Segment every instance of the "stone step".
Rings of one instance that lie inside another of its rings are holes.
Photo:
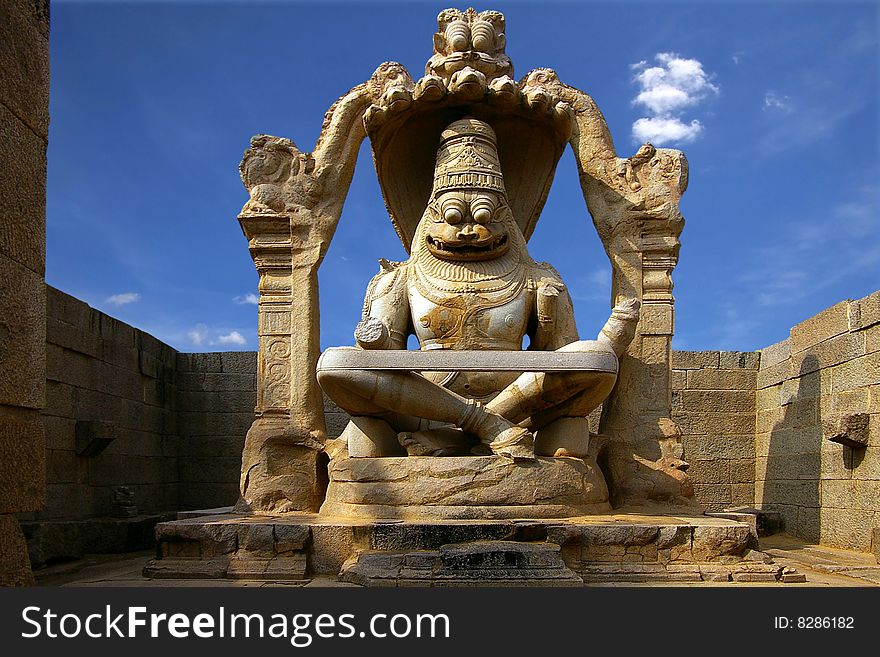
[[[563,563],[577,575],[610,578],[617,581],[644,581],[652,573],[686,572],[678,566],[696,564],[729,565],[756,559],[749,525],[703,515],[646,515],[640,510],[605,515],[556,519],[415,521],[337,518],[314,514],[287,514],[274,516],[234,515],[209,516],[163,523],[157,527],[158,557],[144,571],[148,577],[216,577],[267,578],[270,571],[296,578],[336,575],[364,559],[364,566],[386,560],[382,568],[409,568],[417,562],[432,572],[455,573],[457,568],[480,573],[487,582],[505,579],[504,568],[537,569],[533,579],[560,580],[558,571],[548,576],[547,568]],[[372,576],[373,585],[424,581],[425,573],[406,573],[386,577]],[[401,563],[391,564],[389,555],[397,555]],[[481,545],[480,550],[459,546]],[[457,578],[463,581],[474,581],[469,576]]]
[[[551,543],[530,543],[511,541],[478,541],[441,546],[436,550],[417,550],[405,552],[365,551],[351,558],[344,566],[339,576],[341,580],[366,586],[571,586],[580,586],[584,583],[562,560],[559,546]]]

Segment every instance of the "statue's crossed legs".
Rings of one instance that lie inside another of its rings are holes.
[[[419,418],[452,425],[475,436],[494,453],[515,460],[534,460],[534,440],[532,432],[561,417],[583,417],[600,404],[609,394],[615,378],[589,371],[553,372],[524,372],[487,404],[466,398],[427,379],[416,372],[358,369],[341,370],[323,369],[319,365],[317,376],[320,386],[342,408],[354,416],[378,417],[386,420],[396,430],[418,424]],[[596,342],[582,340],[563,347],[558,351],[582,351],[595,350]]]

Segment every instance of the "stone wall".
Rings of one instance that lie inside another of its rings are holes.
[[[755,385],[760,355],[753,352],[700,351],[696,352],[675,351],[672,356],[673,378],[673,418],[681,428],[685,460],[691,465],[688,471],[694,485],[695,498],[706,510],[717,510],[737,506],[750,506],[754,504],[755,453],[754,442],[755,420]]]
[[[177,456],[179,447],[174,410],[174,386],[175,350],[150,336],[89,307],[84,303],[47,285],[46,352],[46,407],[42,415],[46,433],[46,471],[47,497],[45,509],[22,517],[33,561],[41,563],[53,557],[76,556],[89,552],[116,551],[114,535],[130,531],[127,525],[148,527],[150,520],[178,509],[178,487]]]
[[[233,505],[238,500],[242,450],[246,434],[253,420],[256,401],[256,352],[225,352],[221,353],[181,353],[177,355],[177,414],[180,439],[179,468],[181,485],[179,495],[180,509],[210,508]]]
[[[4,0],[0,5],[0,585],[24,585],[33,581],[23,537],[15,513],[36,511],[45,499],[44,465],[44,435],[39,413],[45,399],[45,196],[49,82],[49,21],[48,0]]]
[[[786,531],[810,542],[866,551],[872,548],[872,529],[880,527],[880,350],[880,291],[858,301],[843,301],[792,328],[788,339],[763,350],[757,382],[756,503],[763,508],[778,511],[784,516]],[[866,446],[846,446],[828,439],[840,435],[864,439]]]
[[[45,428],[47,503],[42,511],[19,514],[34,564],[61,557],[75,557],[94,552],[113,552],[145,548],[152,543],[152,526],[181,510],[233,505],[238,497],[238,482],[244,438],[252,420],[255,401],[255,353],[249,352],[182,354],[149,335],[92,308],[73,297],[47,286],[46,351],[46,406],[42,417]]]

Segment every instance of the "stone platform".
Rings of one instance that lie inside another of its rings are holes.
[[[385,586],[515,585],[536,586],[607,582],[776,581],[781,569],[765,555],[752,549],[755,544],[749,525],[725,519],[684,513],[621,509],[609,514],[556,519],[484,520],[413,520],[336,518],[320,514],[287,514],[274,516],[218,515],[163,523],[157,526],[157,557],[144,568],[144,575],[153,578],[225,578],[299,581],[329,576],[364,585]]]
[[[343,458],[331,461],[329,469],[330,482],[321,514],[345,517],[417,520],[436,519],[497,519],[574,517],[609,512],[608,491],[603,475],[591,458],[541,457],[530,463],[516,463],[500,456],[432,457]]]

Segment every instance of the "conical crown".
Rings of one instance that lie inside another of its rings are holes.
[[[487,189],[506,194],[497,149],[497,139],[494,131],[490,125],[477,119],[468,117],[451,123],[442,133],[435,166],[433,192],[434,196],[448,189]]]

